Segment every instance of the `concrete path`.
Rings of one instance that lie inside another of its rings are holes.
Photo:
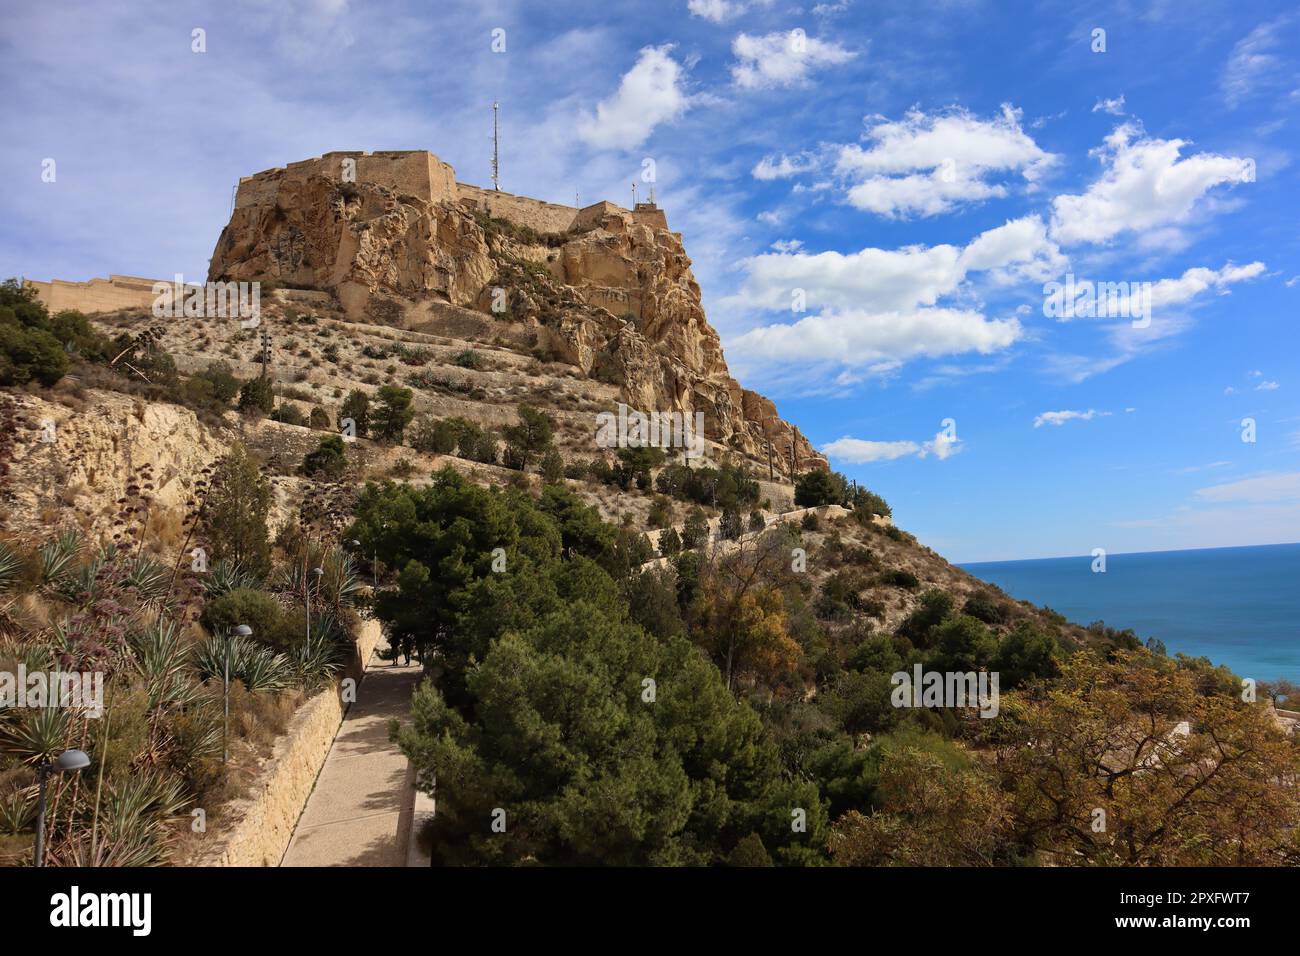
[[[384,645],[379,645],[357,690],[357,700],[348,710],[297,825],[281,866],[405,866],[414,791],[408,776],[408,760],[388,738],[388,721],[393,718],[405,720],[409,714],[410,696],[421,674],[420,665],[394,666],[378,656]]]

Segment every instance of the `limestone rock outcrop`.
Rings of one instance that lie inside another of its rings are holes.
[[[706,437],[755,459],[765,460],[770,440],[775,468],[784,473],[825,465],[797,429],[780,419],[772,402],[743,388],[729,374],[718,335],[708,321],[680,234],[669,231],[663,211],[648,203],[627,211],[605,201],[579,210],[456,183],[451,168],[426,152],[408,153],[336,153],[243,179],[235,208],[211,258],[209,280],[273,280],[285,286],[331,291],[353,320],[417,328],[430,302],[471,309],[523,329],[537,349],[598,379],[618,385],[628,406],[645,411],[705,412]]]

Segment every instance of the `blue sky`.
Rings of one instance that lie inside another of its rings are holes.
[[[453,164],[463,182],[489,182],[491,100],[502,102],[502,188],[559,202],[628,201],[652,159],[658,201],[684,238],[734,375],[773,398],[839,469],[887,497],[900,524],[955,561],[1300,541],[1300,391],[1297,120],[1300,115],[1300,16],[1290,4],[1267,2],[1020,3],[862,0],[801,6],[738,0],[664,0],[652,3],[360,3],[353,0],[31,4],[6,13],[0,32],[0,70],[12,131],[0,144],[0,276],[80,278],[111,273],[202,276],[240,175],[333,150],[428,148]],[[1045,285],[1067,276],[1098,282],[1152,284],[1147,317],[1045,315]],[[43,160],[55,159],[55,182],[42,182]],[[1241,440],[1245,418],[1255,421],[1255,442]],[[206,52],[192,51],[194,29],[203,29]]]

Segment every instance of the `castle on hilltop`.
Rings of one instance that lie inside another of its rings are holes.
[[[458,182],[453,167],[426,150],[397,151],[332,151],[317,157],[240,178],[235,195],[234,209],[276,205],[280,189],[318,175],[333,180],[371,183],[432,203],[455,203],[531,229],[539,233],[559,233],[596,227],[609,215],[619,215],[655,229],[668,230],[665,213],[653,202],[637,202],[631,211],[605,200],[582,207],[562,205]],[[160,280],[114,275],[82,282],[54,279],[49,282],[25,280],[50,310],[75,309],[90,312],[149,307],[156,297],[151,287]]]
[[[274,204],[277,192],[288,183],[318,175],[337,181],[344,180],[345,169],[358,182],[373,183],[428,202],[457,202],[498,218],[528,227],[540,233],[557,233],[594,226],[609,214],[622,214],[653,228],[667,230],[666,216],[656,204],[638,202],[631,211],[604,200],[581,208],[551,203],[458,182],[453,167],[426,150],[402,151],[331,151],[322,156],[263,171],[240,179],[235,200],[235,208]]]

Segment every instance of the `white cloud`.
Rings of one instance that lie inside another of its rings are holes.
[[[888,461],[920,453],[922,447],[914,441],[870,441],[845,436],[822,447],[821,451],[824,455],[849,464],[863,464],[881,461]]]
[[[1273,52],[1279,44],[1281,33],[1294,22],[1294,16],[1284,16],[1258,26],[1235,44],[1222,73],[1220,85],[1225,100],[1230,107],[1235,107],[1252,95],[1262,86],[1270,86],[1280,79],[1279,74],[1284,61]]]
[[[1111,115],[1120,116],[1124,115],[1125,97],[1122,93],[1119,97],[1102,99],[1098,100],[1092,109],[1092,112],[1103,112]]]
[[[921,457],[931,453],[940,460],[944,460],[961,450],[961,440],[942,431],[936,434],[933,440],[925,444]]]
[[[1185,222],[1197,202],[1211,189],[1220,184],[1245,182],[1253,178],[1253,165],[1248,159],[1202,153],[1180,160],[1179,155],[1186,141],[1146,138],[1138,124],[1127,123],[1117,127],[1094,153],[1107,165],[1101,177],[1081,195],[1059,195],[1053,201],[1051,237],[1062,244],[1105,242],[1126,231],[1150,233]]]
[[[1274,381],[1264,381],[1257,385],[1255,390],[1260,391],[1270,391],[1278,389],[1280,386],[1278,382]]]
[[[834,42],[808,37],[800,28],[786,32],[777,31],[760,37],[742,33],[733,40],[732,51],[736,58],[732,68],[732,76],[736,85],[744,89],[757,89],[794,86],[804,83],[810,71],[823,66],[843,64],[856,55]]]
[[[969,352],[988,354],[1008,347],[1022,336],[1022,327],[1016,319],[990,320],[978,312],[945,308],[929,308],[906,311],[869,313],[859,310],[829,311],[806,317],[791,325],[777,324],[754,329],[736,338],[729,346],[740,355],[770,363],[811,362],[836,363],[851,367],[893,368],[898,362],[921,357],[940,357]]]
[[[691,14],[718,23],[738,14],[743,10],[744,5],[740,3],[734,3],[727,0],[689,0],[688,9]]]
[[[1229,285],[1258,277],[1266,271],[1265,263],[1257,261],[1238,267],[1229,263],[1217,270],[1206,267],[1191,267],[1178,277],[1161,279],[1150,283],[1150,307],[1154,324],[1156,311],[1165,312],[1169,307],[1186,304],[1206,291],[1215,290],[1221,296],[1230,294]],[[1133,281],[1112,283],[1118,288],[1103,291],[1102,280],[1092,285],[1099,304],[1104,298],[1106,307],[1099,311],[1098,318],[1110,318],[1140,314],[1146,306],[1141,300],[1143,293],[1139,284]],[[1189,326],[1181,319],[1178,328],[1167,324],[1156,329],[1162,336],[1148,330],[1143,338],[1166,337]],[[1057,321],[1069,321],[1073,316],[1061,315]],[[1169,316],[1160,316],[1160,321],[1167,323]]]
[[[777,240],[772,243],[770,247],[778,253],[792,253],[796,252],[803,246],[803,242],[798,239],[790,239],[786,240]]]
[[[1058,267],[1063,260],[1038,217],[1026,217],[983,232],[964,248],[945,244],[929,247],[917,245],[890,250],[867,248],[854,253],[784,251],[757,255],[741,262],[746,275],[738,292],[722,303],[738,311],[791,309],[802,295],[805,307],[818,312],[789,323],[775,323],[746,332],[728,343],[729,353],[770,365],[792,362],[825,363],[874,371],[891,370],[911,358],[951,356],[971,352],[987,355],[1009,347],[1024,335],[1017,318],[991,319],[975,309],[942,306],[939,300],[962,292],[969,273],[982,271],[997,278],[1042,275]]]
[[[1300,500],[1300,471],[1265,475],[1203,488],[1196,491],[1196,497],[1201,500],[1218,503],[1247,503],[1256,504]]]
[[[933,440],[920,443],[908,440],[888,441],[863,440],[846,436],[825,445],[821,450],[828,457],[850,464],[865,464],[913,456],[924,458],[932,454],[939,460],[945,460],[960,451],[961,441],[941,431],[935,435]]]
[[[933,114],[912,109],[899,122],[877,117],[864,136],[871,142],[869,149],[853,144],[841,147],[835,162],[835,172],[853,182],[846,195],[852,206],[890,218],[938,215],[965,204],[1007,195],[1005,183],[992,181],[997,174],[1019,174],[1027,183],[1034,183],[1057,158],[1041,149],[1020,127],[1020,112],[1005,104],[999,116],[987,121],[959,109]]]
[[[963,250],[960,260],[961,267],[967,272],[978,271],[991,271],[996,279],[1005,282],[1024,280],[1041,282],[1063,272],[1068,266],[1068,260],[1048,237],[1046,225],[1040,217],[1035,215],[1007,221],[1004,225],[987,230],[979,235]]]
[[[818,161],[814,154],[802,153],[793,156],[785,155],[764,157],[752,168],[752,176],[761,181],[769,181],[791,177],[816,168]]]
[[[1100,412],[1094,409],[1090,409],[1086,411],[1069,410],[1051,411],[1045,412],[1035,417],[1033,427],[1038,428],[1045,424],[1055,426],[1062,426],[1066,421],[1075,420],[1088,421],[1100,416],[1109,416],[1110,412]]]
[[[726,301],[748,309],[786,310],[791,307],[793,289],[803,289],[809,308],[829,307],[869,312],[884,311],[901,312],[934,305],[942,297],[956,292],[970,272],[1010,270],[1034,277],[1061,267],[1063,261],[1056,246],[1047,239],[1045,226],[1037,216],[1013,220],[979,234],[964,248],[944,244],[933,246],[910,245],[891,250],[869,247],[854,253],[831,251],[819,253],[767,253],[744,260],[741,265],[747,275],[737,294]]]
[[[1265,263],[1257,261],[1241,266],[1235,266],[1230,263],[1217,270],[1204,267],[1189,268],[1178,278],[1162,279],[1152,284],[1152,307],[1165,307],[1185,303],[1207,290],[1216,289],[1222,294],[1226,294],[1230,284],[1258,277],[1266,271]]]
[[[642,48],[635,64],[623,77],[616,93],[597,104],[595,116],[587,114],[579,117],[578,132],[580,137],[596,148],[634,148],[644,142],[657,125],[676,119],[690,107],[690,98],[684,90],[684,69],[669,55],[672,45]]]

